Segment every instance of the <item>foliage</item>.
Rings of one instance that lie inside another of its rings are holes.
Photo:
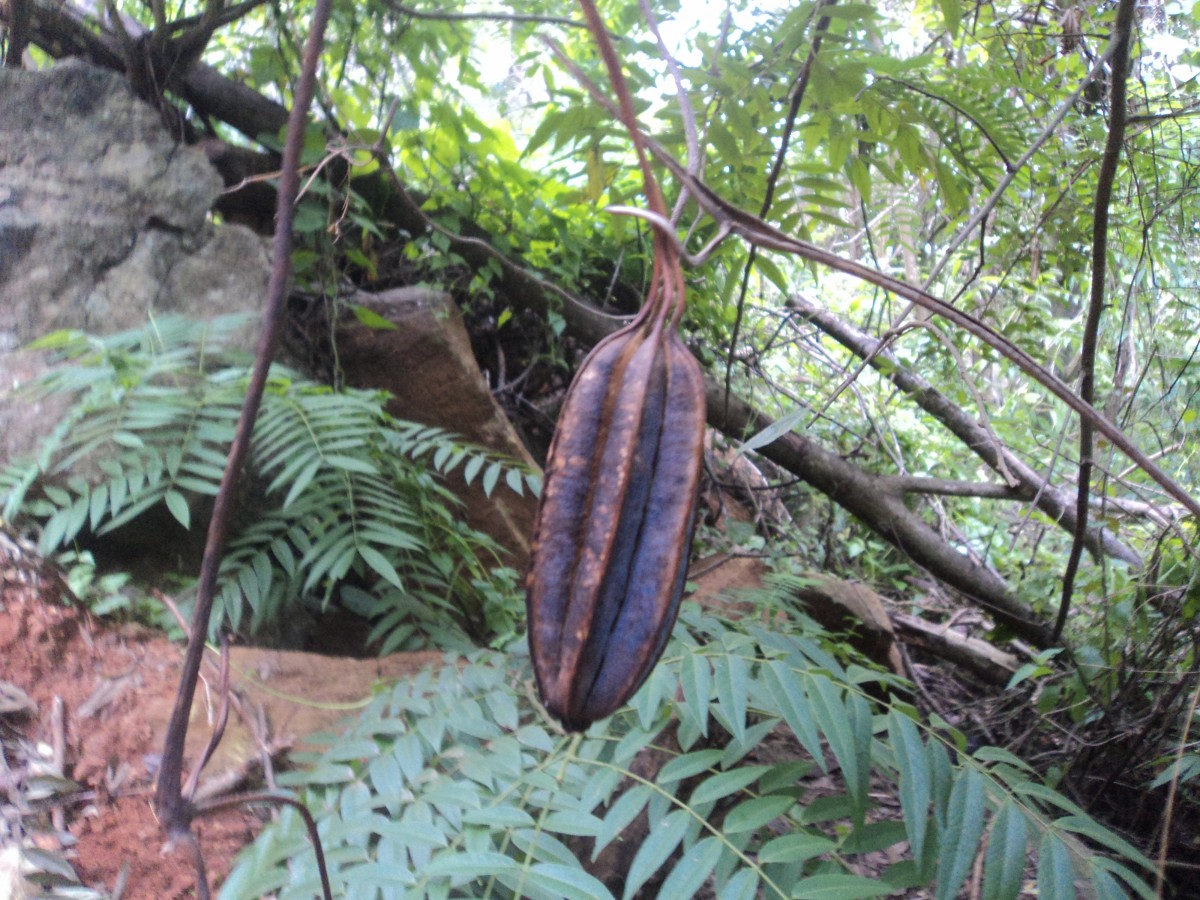
[[[1078,378],[1099,157],[1106,137],[1108,95],[1102,82],[1071,98],[1104,49],[1115,5],[935,2],[729,3],[725,19],[670,0],[654,5],[698,123],[705,179],[720,195],[791,233],[917,284],[985,320],[1070,384]],[[306,163],[349,162],[349,187],[312,178],[300,210],[297,267],[307,285],[331,292],[413,276],[490,307],[499,336],[522,300],[499,292],[498,264],[470,269],[442,234],[400,234],[353,180],[379,171],[371,148],[380,147],[432,219],[451,232],[470,228],[498,252],[612,311],[628,311],[648,275],[643,223],[603,213],[605,205],[639,202],[628,141],[610,117],[546,49],[539,37],[552,35],[589,78],[604,83],[594,52],[570,0],[527,0],[513,16],[465,0],[337,3],[322,61],[321,101],[327,127],[312,127]],[[882,293],[785,257],[728,241],[689,275],[688,330],[698,356],[761,409],[871,472],[999,486],[1000,479],[936,422],[898,396],[892,384],[798,319],[787,300],[802,293],[872,335],[886,334],[896,362],[918,373],[1052,484],[1071,489],[1079,424],[1016,370],[963,335],[908,313]],[[1072,652],[1042,656],[1011,693],[1016,715],[1044,714],[1047,727],[1014,729],[1041,752],[1054,739],[1047,770],[1076,783],[1150,789],[1177,773],[1194,789],[1196,770],[1187,701],[1195,676],[1200,582],[1196,528],[1106,446],[1098,447],[1094,517],[1144,557],[1140,572],[1100,559],[1084,562],[1066,631]],[[1196,442],[1200,229],[1199,5],[1169,0],[1139,8],[1130,114],[1109,226],[1109,285],[1099,338],[1097,398],[1102,409],[1184,485],[1200,485],[1200,442]],[[1036,616],[1055,613],[1070,536],[1036,510],[989,496],[951,497],[917,492],[908,499],[963,554],[1001,575]],[[204,61],[287,104],[311,1],[256,5],[212,36]],[[680,159],[686,155],[685,125],[664,58],[634,2],[603,3],[647,131]],[[915,566],[902,554],[809,491],[792,508],[807,518],[804,554],[910,596]],[[498,582],[467,568],[434,579],[470,591],[492,634],[513,633],[511,571]],[[111,497],[97,523],[69,481],[34,501],[51,536],[112,524]],[[269,550],[280,537],[268,529],[247,555],[271,563],[268,588],[245,566],[244,591],[268,594],[292,576]],[[379,578],[375,588],[352,602],[378,603],[388,578],[356,549],[328,562]],[[539,335],[555,361],[570,359],[560,314],[551,309]],[[714,235],[688,205],[679,231],[694,250]],[[154,4],[123,2],[121,10],[151,25]],[[399,635],[418,612],[391,601]],[[156,488],[163,506],[172,489],[165,458]],[[821,52],[807,65],[822,17],[829,17]],[[791,139],[775,180],[771,167],[787,133]],[[320,573],[309,589],[324,598],[332,582]],[[183,0],[175,15],[197,14],[205,4]],[[317,560],[293,548],[297,568]],[[1062,854],[1044,853],[1049,876]],[[1114,806],[1159,809],[1156,800]],[[216,136],[244,141],[217,123]]]
[[[1149,861],[1065,798],[1042,785],[1027,765],[1001,749],[986,747],[967,754],[965,736],[948,728],[927,728],[898,700],[880,706],[870,694],[904,687],[893,678],[830,655],[825,635],[791,609],[796,625],[732,624],[688,608],[664,660],[628,708],[572,739],[535,711],[526,657],[483,652],[382,691],[328,750],[285,779],[316,810],[337,893],[349,896],[598,898],[614,896],[587,868],[605,848],[640,839],[632,859],[624,858],[623,898],[633,897],[644,887],[676,900],[711,885],[717,897],[871,898],[919,887],[938,897],[955,898],[979,853],[983,853],[983,897],[1016,897],[1029,875],[1027,853],[1036,853],[1039,897],[1075,897],[1076,878],[1101,897],[1153,896],[1138,874]],[[220,894],[223,898],[311,897],[318,882],[299,818],[286,811],[244,854]],[[643,814],[651,827],[643,839],[625,833]],[[889,865],[880,863],[889,847],[903,858]],[[879,877],[856,874],[870,859]],[[898,805],[902,819],[880,814]]]
[[[437,429],[397,420],[386,413],[383,394],[350,390],[335,392],[276,366],[253,435],[251,464],[261,498],[242,498],[247,510],[230,540],[220,573],[219,610],[212,626],[255,631],[280,618],[296,597],[324,605],[334,597],[377,621],[375,635],[385,652],[423,637],[462,646],[465,636],[481,639],[512,634],[513,579],[488,575],[500,552],[487,537],[467,527],[456,513],[457,500],[435,477],[459,470],[467,484],[478,480],[486,492],[538,490],[538,476]],[[226,452],[240,411],[247,373],[245,363],[222,350],[244,316],[203,324],[172,317],[155,320],[145,329],[103,338],[59,332],[36,345],[56,350],[67,363],[48,374],[36,388],[43,399],[66,399],[72,403],[36,460],[9,464],[0,474],[6,519],[23,514],[41,524],[40,549],[46,553],[98,538],[163,509],[180,537],[206,514],[205,500],[218,492]],[[118,585],[101,580],[100,611],[120,607]],[[87,554],[71,551],[82,585],[90,583]]]
[[[83,787],[67,777],[46,744],[25,739],[9,720],[26,716],[37,709],[37,704],[15,685],[0,679],[0,767],[9,777],[0,805],[0,884],[4,897],[40,897],[49,900],[108,900],[108,893],[83,886],[67,853],[56,849],[61,833],[55,831],[49,812],[51,805],[74,803]]]

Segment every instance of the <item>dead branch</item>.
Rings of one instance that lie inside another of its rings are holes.
[[[958,494],[962,496],[989,496],[1026,500],[1067,531],[1074,532],[1078,520],[1066,494],[1050,483],[1011,451],[961,407],[951,401],[927,380],[901,364],[888,352],[882,349],[882,342],[858,330],[835,315],[800,295],[788,299],[787,305],[854,354],[867,362],[958,438],[993,470],[1015,480],[1011,493]],[[1104,528],[1090,528],[1085,534],[1088,550],[1097,555],[1103,553],[1140,568],[1141,557]]]
[[[889,490],[885,481],[861,469],[796,432],[789,432],[757,452],[799,477],[838,503],[940,580],[953,587],[1017,634],[1039,646],[1048,646],[1051,631],[1034,613],[1011,593],[1005,582],[987,569],[971,561],[906,506],[901,492]],[[761,431],[772,424],[772,420],[735,395],[726,395],[722,385],[713,377],[706,377],[709,425],[734,436]]]
[[[968,669],[989,683],[1002,687],[1006,685],[1018,668],[1019,660],[986,641],[961,635],[954,631],[919,618],[894,612],[891,617],[895,627],[911,641],[934,655]]]

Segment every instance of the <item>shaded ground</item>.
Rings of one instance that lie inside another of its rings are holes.
[[[0,741],[4,750],[0,772],[0,811],[23,827],[37,849],[67,862],[83,884],[123,898],[171,900],[195,896],[195,871],[184,854],[162,852],[162,835],[152,810],[153,789],[166,723],[177,687],[182,648],[159,633],[137,626],[99,622],[78,608],[59,602],[67,593],[57,573],[47,567],[22,568],[0,555]],[[444,657],[433,651],[367,660],[235,647],[231,654],[231,683],[236,703],[223,740],[198,789],[201,797],[233,792],[250,782],[271,784],[275,762],[309,733],[329,728],[356,711],[381,681],[405,677]],[[196,824],[211,885],[220,885],[240,850],[253,840],[268,814],[257,808],[228,811]],[[690,600],[731,611],[726,592],[758,583],[764,571],[760,559],[730,557],[702,560],[693,567],[697,589]],[[205,666],[193,711],[187,759],[195,759],[209,736],[217,692],[215,666]],[[799,750],[783,732],[767,737],[749,761],[765,764],[796,758]],[[59,773],[79,786],[69,789],[64,782],[49,796],[21,808],[22,793],[46,772]],[[904,844],[859,858],[857,874],[875,877],[904,854]],[[839,793],[841,781],[815,770],[802,783],[808,800]],[[885,783],[876,785],[873,819],[898,820],[901,814]],[[967,704],[963,696],[946,696],[939,705],[945,713]],[[614,860],[613,878],[618,883],[629,861]],[[0,896],[5,896],[5,874],[0,860]],[[23,693],[30,711],[20,713]]]
[[[12,695],[0,720],[3,762],[0,766],[0,803],[12,833],[22,828],[41,852],[67,861],[85,885],[136,900],[166,900],[194,896],[195,872],[183,854],[161,852],[163,839],[152,808],[153,788],[165,726],[177,687],[182,647],[145,628],[99,622],[80,609],[58,603],[65,591],[53,572],[16,572],[0,565],[0,696]],[[406,676],[443,657],[437,653],[408,654],[383,660],[358,660],[236,647],[231,656],[232,682],[238,702],[217,755],[208,766],[197,796],[234,791],[247,780],[272,779],[272,762],[301,736],[331,726],[354,711],[380,679]],[[236,855],[260,830],[265,812],[231,810],[197,824],[211,883],[219,885]],[[206,666],[193,713],[188,759],[193,759],[208,737],[215,672]],[[57,773],[76,783],[78,790],[52,777]],[[0,894],[5,894],[4,873],[0,870]]]

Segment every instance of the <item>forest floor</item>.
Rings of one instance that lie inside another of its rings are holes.
[[[127,900],[166,900],[195,896],[196,871],[186,853],[163,853],[163,837],[153,810],[153,792],[165,730],[178,686],[183,647],[157,631],[137,625],[100,621],[78,607],[62,605],[63,588],[54,577],[18,579],[0,571],[0,845],[23,830],[39,853],[29,855],[49,871],[74,872],[83,884]],[[445,658],[437,652],[401,654],[383,660],[342,658],[286,651],[234,648],[231,654],[231,684],[239,701],[231,713],[225,735],[198,788],[198,799],[271,780],[274,766],[309,734],[333,727],[363,704],[379,681],[404,677]],[[219,886],[238,852],[252,840],[271,813],[258,808],[241,808],[196,821],[210,883]],[[208,739],[215,706],[215,669],[206,665],[193,709],[187,759],[195,759]],[[5,873],[0,862],[0,894],[4,894]]]
[[[59,575],[44,564],[38,574],[9,572],[0,564],[0,827],[0,846],[22,831],[39,853],[25,853],[46,871],[59,871],[108,896],[131,900],[169,900],[195,896],[196,873],[186,852],[166,852],[152,803],[166,725],[177,689],[183,648],[160,632],[139,625],[98,620],[79,607],[60,603],[66,591]],[[206,769],[196,797],[227,795],[242,788],[271,785],[276,766],[285,767],[288,751],[314,748],[307,736],[332,729],[366,702],[381,682],[409,676],[447,657],[432,651],[363,659],[235,646],[230,657],[232,696],[237,698],[223,740]],[[272,813],[260,807],[240,807],[196,822],[210,885],[220,885],[240,851],[250,843]],[[703,572],[692,600],[729,609],[728,593],[758,584],[764,567],[757,559],[733,559],[724,564],[696,567]],[[209,737],[216,704],[216,654],[209,654],[193,709],[186,759],[196,759]],[[806,797],[837,793],[837,781],[815,772],[806,785]],[[869,861],[861,875],[877,875],[896,860],[897,846]],[[899,806],[889,797],[874,813],[883,818],[900,818]],[[6,872],[0,861],[0,895],[4,894]]]

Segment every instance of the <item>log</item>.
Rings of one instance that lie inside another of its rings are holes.
[[[892,613],[892,620],[894,625],[909,641],[922,647],[932,654],[966,668],[987,682],[1002,687],[1006,686],[1020,665],[1016,657],[983,640],[962,635],[954,631],[918,618],[899,613]]]

